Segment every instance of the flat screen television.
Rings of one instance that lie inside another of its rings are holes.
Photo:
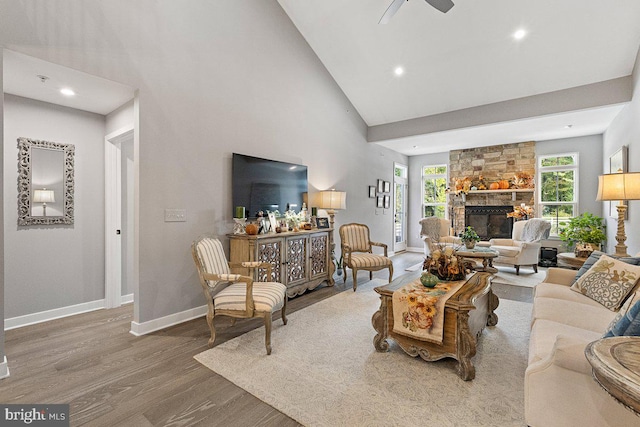
[[[297,212],[301,210],[304,198],[308,191],[307,166],[294,164],[233,153],[232,174],[232,190],[233,208],[240,206],[245,207],[247,217],[252,218],[256,217],[259,211],[265,212],[278,210],[281,214],[290,209]]]

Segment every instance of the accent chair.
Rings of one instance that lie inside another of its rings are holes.
[[[534,218],[528,220],[520,221],[516,221],[513,226],[512,235],[511,239],[498,238],[490,240],[490,248],[498,252],[499,256],[493,262],[514,265],[517,275],[519,275],[520,266],[531,266],[536,274],[538,264],[541,245],[540,240],[548,238],[551,226],[549,222],[542,219]]]
[[[339,229],[339,233],[341,240],[341,248],[345,273],[342,283],[346,282],[346,268],[352,268],[353,284],[353,290],[356,291],[357,285],[357,274],[358,270],[364,270],[369,271],[369,276],[371,281],[373,275],[373,271],[389,268],[389,282],[392,282],[393,270],[393,262],[388,256],[387,245],[382,243],[371,241],[368,225],[355,223],[343,224]],[[372,254],[372,246],[378,246],[384,248],[384,255]]]
[[[231,273],[231,268],[266,269],[267,273],[266,277],[271,277],[271,264],[259,262],[228,263],[221,243],[218,239],[205,235],[200,237],[192,243],[192,255],[196,265],[200,282],[207,302],[208,309],[206,320],[211,332],[211,336],[208,342],[209,347],[213,346],[215,339],[214,317],[220,315],[230,316],[234,325],[237,318],[247,318],[260,317],[264,319],[265,329],[265,343],[267,354],[271,354],[271,341],[272,315],[275,311],[280,310],[283,323],[287,325],[286,311],[287,299],[285,285],[275,282],[256,282],[250,277]]]
[[[420,236],[423,240],[424,244],[424,251],[425,257],[429,256],[436,246],[441,245],[447,245],[451,246],[456,245],[461,245],[462,243],[459,237],[451,236],[450,233],[450,222],[449,220],[437,217],[427,217],[420,220],[421,229]]]

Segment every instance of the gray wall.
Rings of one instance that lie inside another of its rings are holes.
[[[4,321],[5,317],[4,298],[5,279],[4,262],[4,225],[0,228],[0,363],[3,363],[5,355],[4,336]],[[4,96],[3,91],[0,91],[0,140],[4,147]],[[4,150],[0,150],[0,176],[4,176]],[[0,88],[4,87],[3,84],[3,55],[0,54]],[[0,223],[4,224],[4,209],[0,209]],[[4,200],[4,189],[2,185],[0,185],[0,200]],[[0,53],[3,51],[0,48]]]
[[[5,318],[9,318],[96,300],[104,298],[104,116],[11,95],[5,93],[4,112],[4,210],[6,215],[4,225],[4,242],[11,250],[5,254]],[[73,225],[31,226],[17,226],[17,137],[31,138],[75,145],[75,221]]]
[[[628,145],[629,157],[629,172],[640,172],[640,49],[636,59],[633,75],[634,88],[632,102],[623,109],[604,134],[603,169],[609,171],[609,157],[624,145]],[[640,252],[640,201],[628,201],[628,220],[624,222],[627,239],[625,243],[628,247],[627,252],[632,255]],[[616,242],[615,238],[617,226],[617,220],[607,216],[608,252],[614,252]],[[608,202],[604,202],[605,209],[608,209]]]
[[[338,212],[336,225],[351,221],[368,223],[372,229],[372,237],[391,246],[393,239],[393,215],[375,215],[374,205],[367,196],[367,188],[379,179],[393,180],[393,161],[407,163],[406,157],[366,142],[366,125],[275,0],[257,2],[246,0],[215,2],[202,0],[185,2],[123,1],[80,3],[68,0],[54,4],[35,1],[0,1],[0,40],[13,50],[126,84],[138,90],[139,122],[139,278],[138,308],[134,313],[135,322],[145,322],[204,304],[189,249],[192,239],[209,230],[223,236],[232,230],[231,183],[231,154],[235,152],[308,165],[310,192],[332,188],[347,191],[347,210]],[[187,209],[187,223],[165,223],[162,216],[165,208]]]

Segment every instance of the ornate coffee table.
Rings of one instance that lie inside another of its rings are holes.
[[[498,319],[494,311],[499,303],[498,297],[492,293],[490,281],[491,274],[486,272],[477,272],[469,276],[463,286],[445,302],[443,340],[441,344],[433,342],[419,340],[393,332],[394,321],[392,296],[394,291],[419,278],[422,272],[416,271],[405,275],[393,280],[390,284],[373,288],[380,295],[381,303],[380,309],[372,316],[372,324],[377,333],[374,339],[374,345],[377,351],[381,352],[388,351],[389,345],[386,338],[392,338],[408,354],[414,357],[418,356],[427,361],[433,361],[448,357],[458,360],[457,371],[458,375],[465,381],[475,378],[475,369],[471,360],[476,354],[477,339],[486,325],[493,326],[497,324]]]
[[[464,258],[470,259],[474,261],[479,259],[482,263],[482,267],[475,268],[480,271],[485,271],[496,274],[499,271],[493,267],[493,260],[499,255],[497,251],[484,247],[476,247],[472,249],[463,248],[456,250],[456,254]]]

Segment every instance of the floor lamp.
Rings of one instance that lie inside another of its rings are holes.
[[[624,243],[626,239],[624,220],[626,215],[627,207],[624,201],[631,200],[640,200],[640,172],[633,172],[631,173],[616,173],[600,175],[599,178],[598,192],[596,200],[601,201],[614,201],[619,200],[620,202],[617,207],[618,217],[618,222],[616,238],[617,242],[615,255],[620,256],[630,256],[627,253],[627,247]]]
[[[331,252],[330,277],[332,278],[335,270],[334,266],[335,256],[335,245],[333,236],[333,232],[335,216],[335,210],[342,210],[346,209],[346,192],[331,190],[326,191],[320,191],[318,199],[318,207],[326,210],[330,218],[330,224],[331,230],[329,234],[329,245]]]

